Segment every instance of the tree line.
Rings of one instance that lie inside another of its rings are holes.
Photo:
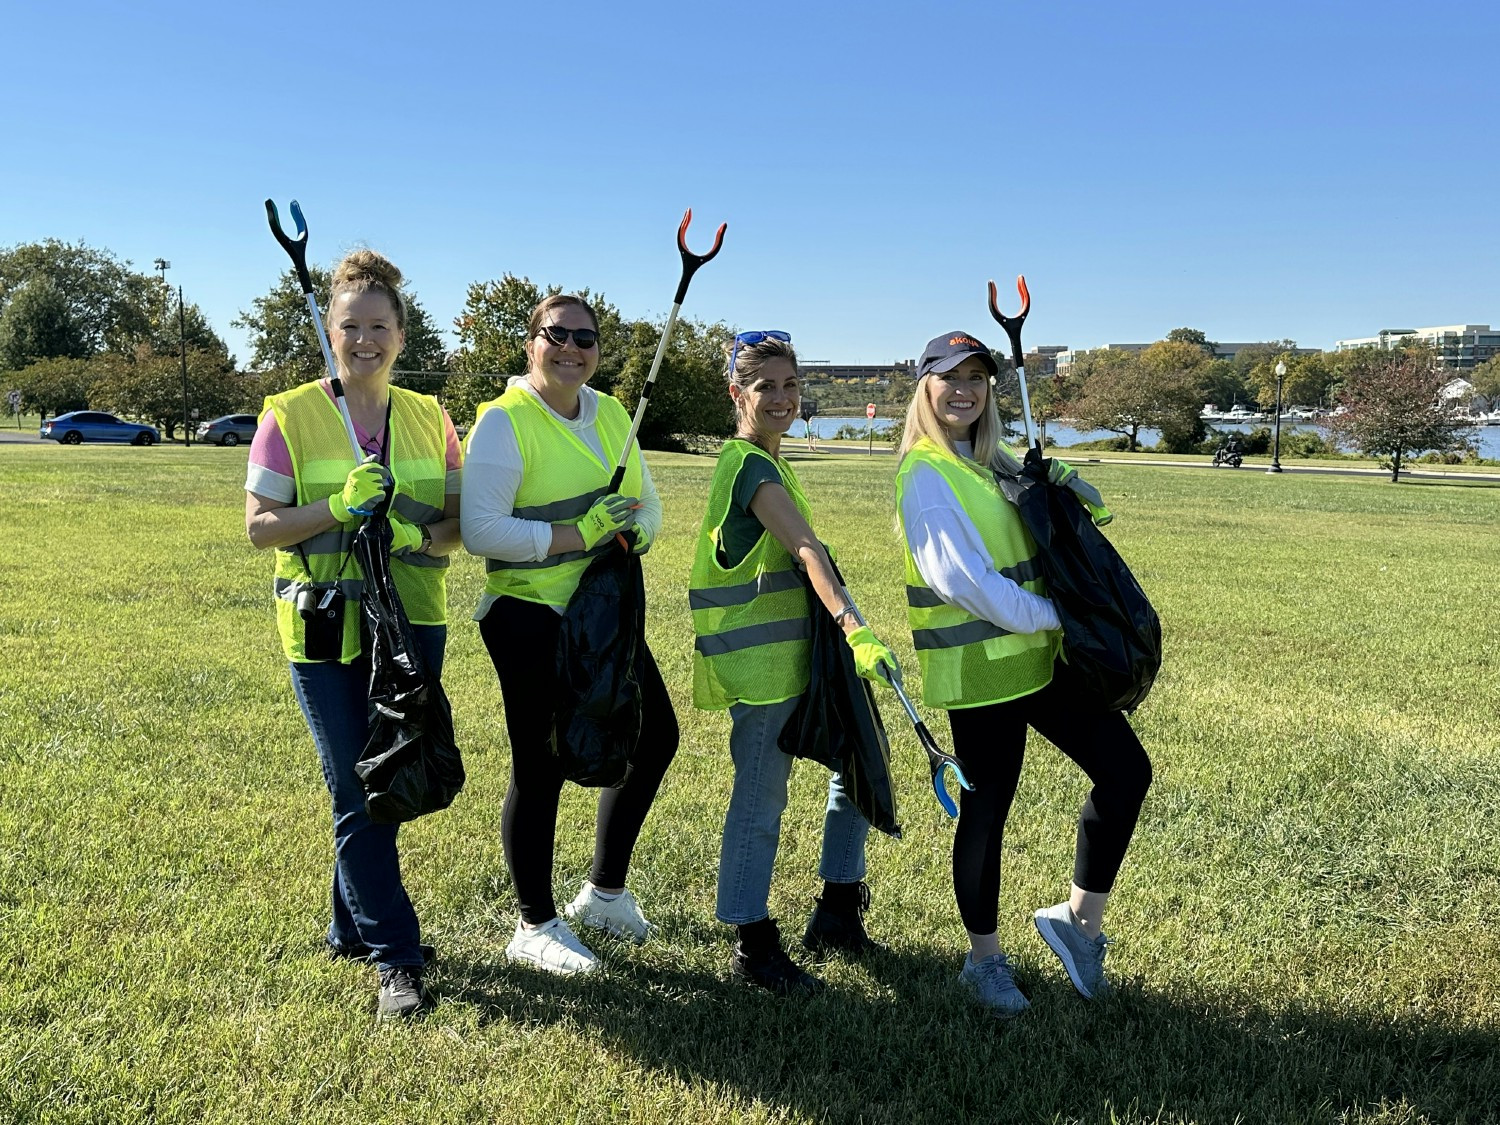
[[[170,286],[103,249],[51,239],[0,249],[0,390],[18,390],[24,411],[52,414],[89,407],[150,421],[172,438],[183,411],[180,352],[186,355],[189,405],[201,418],[258,408],[264,397],[321,376],[324,364],[295,275],[288,269],[232,323],[249,334],[251,355],[242,369],[195,304],[179,309]],[[1120,435],[1133,451],[1144,429],[1158,431],[1163,452],[1198,452],[1207,437],[1203,406],[1275,405],[1277,363],[1286,363],[1283,403],[1344,409],[1329,422],[1344,443],[1397,461],[1419,450],[1456,448],[1464,427],[1444,389],[1454,376],[1419,342],[1393,352],[1298,353],[1292,340],[1270,341],[1223,359],[1200,330],[1180,327],[1142,351],[1102,349],[1080,354],[1065,377],[1028,378],[1032,414],[1042,424],[1065,417]],[[478,405],[502,393],[507,377],[524,373],[527,320],[534,304],[562,287],[508,274],[470,285],[454,326],[459,347],[449,352],[432,316],[415,295],[410,295],[406,347],[397,362],[396,383],[440,397],[459,426],[471,423]],[[723,374],[732,327],[685,318],[677,323],[641,433],[642,445],[657,449],[690,448],[728,435],[734,423]],[[663,328],[648,319],[628,319],[602,294],[583,291],[599,316],[601,361],[592,384],[634,411]],[[1020,419],[1020,395],[1011,361],[998,352],[997,402],[1008,421]],[[1480,395],[1500,397],[1499,357],[1466,374]],[[903,407],[915,389],[910,378],[895,370],[878,397],[888,406]],[[327,307],[330,271],[315,266],[311,271],[320,307]],[[1028,372],[1043,370],[1042,356],[1027,356]]]
[[[1159,431],[1159,451],[1178,454],[1202,452],[1219,440],[1202,416],[1205,406],[1227,411],[1238,403],[1273,410],[1277,404],[1277,364],[1286,365],[1280,394],[1283,409],[1296,405],[1322,410],[1333,440],[1329,453],[1339,444],[1383,459],[1396,477],[1403,461],[1421,450],[1452,451],[1465,449],[1470,427],[1461,410],[1464,401],[1449,390],[1460,372],[1443,364],[1425,342],[1412,341],[1391,352],[1368,347],[1344,352],[1299,352],[1293,340],[1272,341],[1242,349],[1231,358],[1218,357],[1216,345],[1197,329],[1179,328],[1142,350],[1101,349],[1079,354],[1066,375],[1027,379],[1033,415],[1040,424],[1064,418],[1120,435],[1127,450],[1136,451],[1143,429]],[[1464,374],[1474,385],[1474,395],[1500,397],[1500,358]],[[1020,412],[1014,369],[999,354],[1001,410],[1018,420]],[[1042,356],[1027,356],[1027,369],[1040,370]]]
[[[174,292],[160,278],[135,270],[108,250],[53,240],[0,249],[0,390],[20,392],[23,411],[46,415],[86,408],[106,410],[154,423],[171,438],[184,415],[180,351],[186,351],[189,406],[201,418],[238,411],[257,411],[264,397],[323,375],[323,360],[296,277],[289,269],[231,323],[249,333],[251,356],[242,368],[195,304],[178,310]],[[410,295],[405,345],[393,381],[440,397],[458,425],[471,423],[478,405],[503,393],[507,377],[524,373],[527,320],[536,302],[562,288],[505,273],[499,280],[473,283],[454,325],[459,346],[450,353],[434,319],[416,295]],[[664,361],[640,439],[652,448],[685,448],[729,434],[733,418],[721,375],[733,330],[724,324],[680,318]],[[581,291],[600,317],[601,363],[592,385],[635,409],[664,327],[646,319],[628,319],[603,294]],[[328,307],[330,270],[314,267],[311,273],[320,307]]]

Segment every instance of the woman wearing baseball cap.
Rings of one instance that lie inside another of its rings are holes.
[[[859,619],[810,523],[812,512],[792,466],[779,456],[780,442],[800,412],[796,355],[787,332],[739,333],[729,354],[728,379],[738,427],[719,457],[696,550],[689,591],[695,627],[694,702],[700,709],[730,711],[733,787],[722,838],[716,916],[738,930],[731,966],[735,975],[780,996],[817,991],[822,983],[799,967],[783,950],[775,921],[769,917],[768,898],[793,758],[779,748],[778,738],[810,683],[811,613],[826,612],[838,619],[862,677],[879,681],[877,667],[900,679],[895,655]],[[803,946],[815,953],[835,950],[857,954],[877,948],[865,931],[861,917],[869,901],[865,877],[865,843],[870,824],[851,802],[838,772],[830,779],[820,863],[824,886],[803,936]]]
[[[1005,461],[991,383],[998,366],[988,349],[969,333],[951,332],[930,341],[918,365],[916,390],[906,417],[897,481],[898,510],[905,538],[908,615],[923,676],[923,702],[949,713],[954,750],[975,789],[962,793],[953,854],[954,893],[972,946],[958,979],[999,1016],[1013,1016],[1029,1007],[998,944],[997,923],[1003,831],[1022,765],[1028,726],[1034,728],[1083,769],[1094,785],[1080,813],[1070,899],[1034,913],[1035,925],[1081,995],[1091,999],[1108,993],[1101,919],[1152,777],[1149,759],[1122,712],[1093,709],[1072,686],[1061,652],[1060,622],[1034,562],[1037,546],[991,476]]]

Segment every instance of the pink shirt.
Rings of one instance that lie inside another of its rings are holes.
[[[274,414],[267,413],[260,423],[250,447],[245,487],[247,491],[274,501],[291,504],[296,498],[297,492],[291,456]],[[445,409],[443,413],[446,437],[446,471],[445,494],[460,494],[462,457],[461,447],[453,424]],[[355,421],[355,435],[362,448],[371,453],[380,452],[383,427],[374,434],[367,432]],[[326,379],[319,382],[331,402],[334,396]]]

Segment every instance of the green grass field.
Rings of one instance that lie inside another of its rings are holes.
[[[481,567],[465,556],[453,568],[447,683],[471,780],[453,808],[402,829],[404,873],[439,960],[428,976],[438,1004],[414,1026],[376,1027],[374,971],[322,955],[331,843],[326,791],[276,643],[269,596],[271,559],[250,549],[242,528],[243,449],[0,447],[0,959],[0,1120],[19,1122],[983,1122],[1494,1122],[1500,1119],[1500,842],[1498,484],[1420,483],[1107,465],[1089,467],[1119,517],[1109,532],[1158,604],[1168,658],[1156,691],[1135,718],[1157,774],[1107,921],[1120,997],[1101,1007],[1081,1002],[1030,926],[1030,912],[1065,895],[1082,775],[1035,738],[1007,838],[1000,929],[1034,1009],[1007,1025],[970,1006],[953,982],[966,946],[949,885],[950,826],[931,797],[919,748],[888,701],[905,839],[871,838],[872,933],[892,950],[864,964],[827,963],[823,996],[789,1003],[749,991],[727,978],[728,932],[712,919],[718,833],[730,786],[726,717],[691,710],[686,580],[712,459],[653,456],[669,526],[647,559],[649,636],[683,721],[682,747],[638,848],[631,884],[664,934],[645,948],[599,940],[609,971],[590,981],[555,980],[502,962],[516,912],[498,837],[508,753],[495,677],[471,622]],[[892,516],[893,459],[834,455],[800,461],[821,536],[838,547],[850,587],[914,676]],[[825,772],[804,762],[795,771],[771,910],[795,936],[812,904]],[[557,894],[572,897],[592,849],[592,794],[568,787],[558,829]]]

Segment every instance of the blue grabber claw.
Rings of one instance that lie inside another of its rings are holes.
[[[307,248],[307,228],[299,203],[294,199],[290,204],[290,212],[297,233],[295,237],[288,236],[282,228],[275,202],[266,198],[265,205],[268,222],[275,238],[291,259],[303,293],[308,294],[313,292],[312,282],[306,260]]]
[[[958,804],[949,793],[946,785],[948,772],[962,789],[973,791],[975,787],[967,778],[959,762],[940,748],[898,681],[887,674],[885,678],[896,694],[927,756],[934,793],[940,805],[949,818],[958,817]]]
[[[967,778],[957,760],[939,749],[925,725],[921,724],[917,733],[928,755],[932,784],[937,801],[950,819],[958,817],[958,805],[948,791],[947,780],[949,772],[956,783],[965,790],[973,791],[974,786]]]

